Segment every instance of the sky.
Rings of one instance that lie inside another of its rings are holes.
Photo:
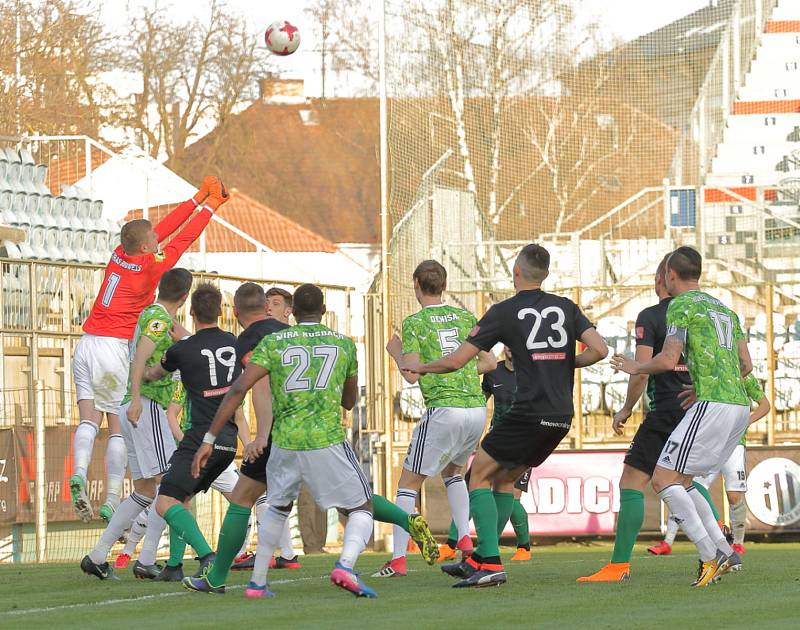
[[[263,30],[271,23],[278,20],[287,20],[299,28],[301,35],[301,47],[294,55],[274,60],[283,75],[305,79],[307,96],[318,96],[320,89],[319,57],[311,23],[304,11],[314,0],[227,0],[227,5],[246,16],[254,31]],[[623,40],[629,40],[656,29],[709,4],[710,0],[581,0],[581,9],[598,19],[602,27]],[[166,8],[179,19],[183,16],[193,15],[201,18],[207,11],[207,3],[202,0],[162,0],[160,4]],[[121,0],[102,2],[100,11],[102,18],[109,26],[118,31],[124,30],[128,26],[125,11],[120,11]],[[150,4],[153,0],[129,0],[128,5],[134,8],[144,4]]]

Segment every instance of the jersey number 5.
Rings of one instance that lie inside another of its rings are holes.
[[[284,383],[284,392],[308,391],[312,389],[310,379],[306,375],[311,363],[311,357],[324,359],[313,388],[318,390],[327,388],[331,376],[339,354],[339,348],[335,346],[315,346],[311,348],[304,346],[290,346],[284,350],[281,356],[282,365],[286,367],[295,366]]]
[[[455,327],[451,329],[441,329],[437,331],[442,352],[442,356],[447,356],[457,350],[460,344],[458,337],[458,331]]]
[[[521,309],[518,313],[518,319],[523,320],[530,315],[534,318],[532,328],[526,343],[526,347],[530,350],[538,350],[550,347],[553,348],[560,348],[566,346],[568,341],[567,331],[564,327],[565,319],[565,315],[562,309],[554,306],[543,308],[541,312],[533,308],[527,308]],[[550,315],[555,316],[555,321],[548,322],[552,333],[556,333],[559,337],[555,338],[549,334],[545,341],[537,341],[536,339],[543,321],[547,320]]]

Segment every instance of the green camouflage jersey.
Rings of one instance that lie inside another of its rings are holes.
[[[455,351],[466,338],[477,323],[475,316],[465,310],[446,305],[425,306],[418,312],[406,318],[402,326],[402,350],[404,354],[417,353],[421,364],[435,361]],[[486,403],[477,369],[477,359],[473,359],[462,368],[454,372],[446,374],[426,374],[420,376],[419,382],[426,408],[452,407],[459,408],[485,407]]]
[[[274,421],[271,440],[278,447],[290,450],[314,450],[338,444],[346,440],[341,420],[341,401],[344,384],[347,379],[358,376],[358,365],[355,344],[351,339],[320,324],[303,323],[265,336],[254,349],[248,364],[256,364],[269,372]]]
[[[161,357],[174,342],[170,333],[173,328],[173,319],[162,304],[154,303],[143,310],[139,316],[131,347],[130,356],[131,366],[134,359],[136,347],[140,338],[145,337],[154,342],[155,350],[145,363],[147,367],[160,364]],[[142,396],[154,401],[165,409],[170,402],[173,393],[174,383],[172,374],[167,374],[161,379],[154,381],[143,380],[140,389]],[[127,391],[122,403],[128,402],[131,398],[131,380],[129,375]]]
[[[172,374],[177,374],[178,378],[176,379],[172,398],[171,399],[170,404],[180,406],[181,410],[179,416],[179,427],[184,433],[191,428],[191,422],[189,414],[185,413],[186,396],[184,388],[179,376],[180,372],[181,371],[177,370]]]
[[[744,380],[744,386],[747,394],[751,401],[757,402],[764,398],[765,396],[764,392],[759,382],[751,372]],[[746,437],[747,431],[745,431],[742,436],[740,443],[741,445],[746,446]]]
[[[699,400],[741,405],[750,405],[741,374],[737,342],[745,337],[737,315],[717,299],[702,291],[691,290],[674,297],[669,305],[667,313],[667,336],[675,335],[684,340],[687,366]]]

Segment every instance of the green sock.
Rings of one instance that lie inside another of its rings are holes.
[[[247,531],[247,527],[251,513],[250,509],[230,502],[222,524],[217,544],[217,554],[212,567],[207,576],[208,583],[216,587],[224,585],[230,568],[244,542]]]
[[[451,542],[454,549],[458,542],[458,529],[453,519],[451,521],[447,540],[448,546]]]
[[[517,538],[517,546],[530,548],[530,534],[528,514],[522,505],[519,499],[514,499],[511,515],[511,523]]]
[[[172,505],[163,515],[163,518],[176,533],[187,543],[191,546],[200,559],[213,552],[204,537],[194,517],[180,504]]]
[[[695,481],[692,486],[706,499],[710,506],[714,516],[715,520],[719,521],[720,517],[713,500],[707,488]]]
[[[611,560],[612,563],[626,563],[630,562],[633,548],[644,520],[644,495],[640,490],[622,489],[620,493],[620,508],[617,519],[614,548]]]
[[[373,494],[372,500],[373,504],[373,516],[374,520],[387,523],[391,523],[399,526],[409,533],[408,514],[395,504],[391,502],[381,495]]]
[[[497,528],[498,540],[501,535],[512,514],[514,501],[513,493],[503,492],[493,492],[493,496],[496,504],[498,513]]]
[[[478,537],[478,546],[475,552],[484,560],[499,557],[499,551],[497,531],[498,511],[493,492],[486,487],[470,491],[470,509]]]
[[[170,556],[167,565],[171,567],[176,567],[182,564],[185,553],[186,546],[186,542],[179,536],[174,528],[170,527],[169,532],[169,544]]]

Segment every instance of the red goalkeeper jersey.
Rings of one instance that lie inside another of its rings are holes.
[[[127,255],[121,245],[115,249],[107,266],[101,288],[90,313],[83,326],[84,333],[132,340],[139,315],[143,309],[154,301],[156,289],[163,273],[172,268],[188,247],[197,239],[212,217],[212,212],[206,207],[202,207],[198,213],[179,231],[159,253],[133,256]],[[179,205],[154,227],[160,243],[178,229],[192,213],[196,206],[192,199]]]

